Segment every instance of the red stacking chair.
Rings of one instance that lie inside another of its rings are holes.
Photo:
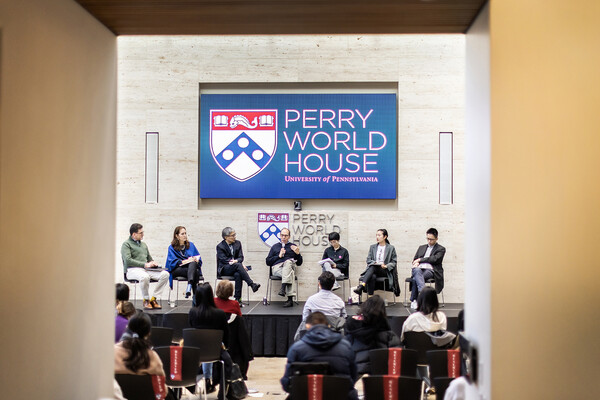
[[[426,355],[429,367],[429,372],[430,378],[436,391],[436,398],[440,398],[443,399],[445,392],[452,380],[457,377],[461,376],[461,361],[460,350],[435,350],[431,351],[427,351]]]
[[[398,348],[388,348],[386,349],[377,349],[369,351],[370,362],[371,366],[371,375],[381,375],[406,376],[415,377],[417,372],[417,351],[408,349]]]
[[[320,375],[312,374],[310,375],[302,375],[292,377],[291,384],[291,399],[296,400],[348,400],[348,394],[353,388],[349,378],[327,375]]]
[[[422,391],[422,382],[419,378],[387,375],[381,376],[366,376],[362,378],[365,400],[417,400],[421,399]]]

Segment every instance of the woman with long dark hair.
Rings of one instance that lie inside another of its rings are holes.
[[[227,377],[233,363],[229,354],[226,349],[229,343],[229,331],[226,313],[216,307],[212,288],[209,283],[198,285],[194,298],[194,306],[190,309],[188,317],[189,323],[191,327],[199,329],[211,329],[223,331],[223,343],[224,347],[221,351],[221,358],[225,364],[225,370]],[[207,375],[212,375],[212,368],[207,364],[203,364],[203,368],[204,374],[207,379],[207,392],[214,391],[215,386]],[[223,388],[219,387],[218,399],[223,399]],[[214,378],[213,382],[219,381]]]
[[[445,331],[447,328],[447,321],[446,316],[443,312],[439,311],[439,303],[436,290],[431,287],[425,287],[419,294],[417,300],[417,312],[412,313],[405,321],[402,328],[401,339],[403,341],[405,332],[428,332]]]
[[[345,338],[350,342],[355,353],[355,358],[358,373],[363,374],[370,373],[370,368],[369,351],[374,349],[394,347],[400,347],[400,341],[397,336],[391,329],[387,317],[384,301],[380,296],[374,295],[361,304],[358,315],[348,317],[344,328],[345,334]]]
[[[374,293],[377,277],[385,277],[388,279],[387,288],[394,289],[394,272],[397,262],[397,257],[395,249],[390,243],[388,239],[388,233],[386,229],[379,229],[376,233],[376,237],[377,243],[370,246],[369,252],[366,260],[367,266],[359,279],[359,284],[354,292],[358,294],[360,299],[362,292],[366,291],[370,296]]]
[[[165,268],[170,272],[169,284],[172,290],[173,286],[173,277],[186,277],[188,281],[186,292],[186,298],[189,298],[191,294],[195,292],[199,279],[202,274],[201,268],[202,264],[202,260],[198,251],[194,244],[188,240],[186,228],[182,226],[177,226],[174,231],[173,238],[168,250]]]
[[[130,319],[126,330],[121,341],[114,345],[115,359],[115,374],[156,375],[165,376],[162,363],[157,353],[152,350],[152,345],[148,339],[150,335],[151,327],[151,320],[148,315],[140,312]],[[166,384],[162,393],[167,393]]]

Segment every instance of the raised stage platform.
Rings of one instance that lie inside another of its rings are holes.
[[[293,344],[293,337],[301,320],[304,301],[290,308],[282,308],[282,302],[274,302],[270,305],[264,305],[260,302],[253,302],[241,309],[251,341],[253,351],[255,356],[286,356],[288,348]],[[163,310],[145,310],[151,316],[154,326],[166,326],[174,328],[174,340],[180,340],[183,329],[188,327],[188,312],[192,305],[190,300],[179,300],[177,307],[169,307],[167,302],[163,301]],[[389,305],[386,309],[392,330],[400,335],[403,323],[410,313],[414,311],[399,302],[394,305]],[[461,303],[446,303],[445,307],[439,309],[446,314],[448,321],[448,329],[456,334],[458,323],[458,314],[465,306]],[[358,311],[358,305],[346,305],[347,315],[355,315]],[[138,300],[135,304],[137,309],[142,309],[142,302]]]

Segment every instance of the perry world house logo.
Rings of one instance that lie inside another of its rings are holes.
[[[210,114],[210,147],[213,158],[219,167],[232,178],[240,182],[248,180],[260,173],[269,163],[275,154],[277,146],[277,110],[244,109],[232,110],[225,110],[211,109]]]
[[[259,236],[264,243],[270,247],[281,241],[280,233],[283,228],[289,228],[289,213],[258,213],[258,232]]]

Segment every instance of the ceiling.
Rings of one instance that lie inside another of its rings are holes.
[[[231,34],[384,34],[465,33],[479,11],[487,0],[75,0],[116,35],[208,35]]]

